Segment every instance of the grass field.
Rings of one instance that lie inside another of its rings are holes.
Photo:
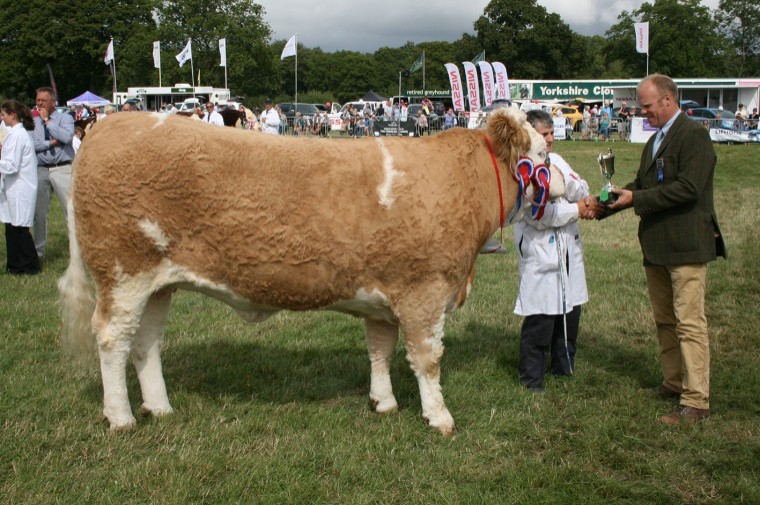
[[[361,321],[333,313],[282,313],[259,325],[247,325],[222,304],[195,294],[176,294],[164,345],[164,370],[175,414],[161,419],[141,418],[132,432],[112,435],[100,418],[102,395],[96,360],[75,367],[59,350],[55,282],[65,269],[68,252],[60,208],[52,209],[50,244],[42,275],[30,278],[0,275],[0,496],[3,503],[226,503],[303,504],[690,503],[760,503],[760,355],[757,351],[760,297],[758,145],[719,146],[715,202],[728,247],[729,259],[710,264],[707,306],[712,352],[712,418],[695,426],[663,427],[655,420],[673,407],[649,391],[661,381],[654,331],[636,233],[637,219],[631,211],[600,222],[582,222],[590,297],[582,318],[575,378],[568,380],[548,379],[545,394],[534,395],[519,387],[516,372],[520,318],[513,315],[517,278],[510,228],[503,233],[511,254],[479,258],[476,286],[465,307],[447,319],[442,378],[445,399],[460,432],[447,439],[423,425],[416,381],[399,346],[392,370],[399,413],[377,417],[368,409],[369,369]],[[604,184],[595,161],[598,153],[612,146],[617,156],[618,185],[632,179],[642,146],[622,143],[560,142],[556,148],[597,190]],[[141,399],[134,371],[129,370],[130,399],[136,411]]]

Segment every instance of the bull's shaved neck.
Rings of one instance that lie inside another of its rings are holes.
[[[390,208],[394,202],[395,198],[392,193],[393,185],[395,178],[403,176],[403,172],[396,171],[394,167],[394,161],[390,152],[384,144],[383,140],[379,138],[376,139],[383,156],[383,163],[384,179],[382,184],[378,186],[377,190],[379,197],[379,204],[387,208]]]

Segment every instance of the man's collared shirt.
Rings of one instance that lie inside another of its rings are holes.
[[[46,126],[38,116],[34,118],[35,127],[33,132],[34,146],[37,157],[38,165],[49,165],[66,163],[70,163],[74,158],[75,153],[72,142],[74,135],[74,119],[68,114],[62,114],[56,110],[50,116]],[[62,144],[51,148],[50,144],[53,139],[57,140]]]

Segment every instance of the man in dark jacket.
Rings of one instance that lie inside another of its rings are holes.
[[[624,188],[614,190],[620,197],[610,208],[614,211],[632,207],[640,219],[639,238],[643,254],[649,294],[657,330],[663,379],[659,392],[662,397],[680,397],[680,402],[674,411],[659,420],[666,424],[693,423],[709,416],[709,381],[710,359],[708,328],[705,314],[706,264],[726,254],[713,203],[713,179],[716,157],[708,132],[697,122],[690,120],[679,108],[677,87],[673,80],[661,74],[652,74],[638,84],[637,94],[642,113],[658,131],[648,141],[642,155],[636,179]]]

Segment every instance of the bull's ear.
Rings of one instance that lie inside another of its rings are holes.
[[[529,132],[524,125],[528,125],[523,112],[513,109],[503,108],[505,109],[499,109],[493,114],[488,123],[487,132],[493,146],[495,155],[510,166],[514,164],[520,155],[527,153],[530,149],[531,144]]]

